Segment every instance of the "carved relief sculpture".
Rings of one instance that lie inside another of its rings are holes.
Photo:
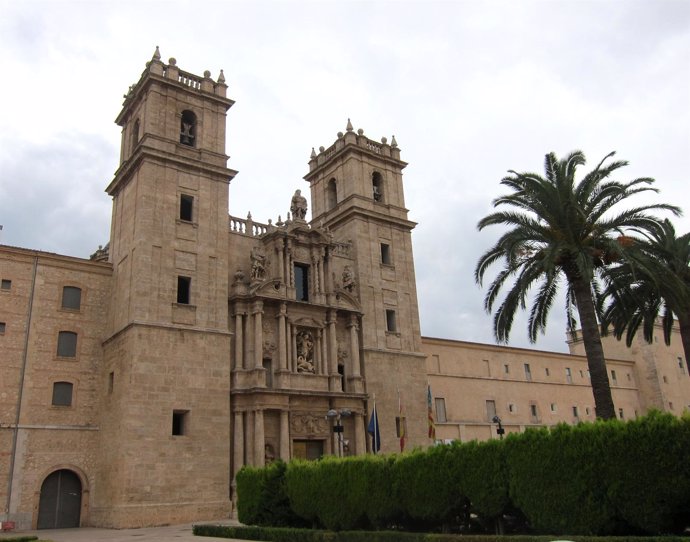
[[[303,330],[299,330],[296,336],[297,350],[297,371],[300,373],[315,373],[314,358],[313,360],[314,350],[314,339],[311,331]]]
[[[355,287],[354,275],[350,266],[346,265],[343,271],[342,276],[342,288],[348,292],[352,292]]]
[[[266,275],[266,257],[263,253],[260,248],[254,247],[251,252],[250,259],[251,257],[251,281],[257,281],[264,280]]]

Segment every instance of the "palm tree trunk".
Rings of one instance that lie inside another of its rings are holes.
[[[590,284],[579,278],[570,281],[572,286],[576,301],[590,376],[597,418],[604,419],[615,419],[616,417],[600,335]]]
[[[677,314],[678,318],[680,332],[682,344],[683,346],[686,364],[688,371],[689,376],[690,374],[690,310],[681,316],[680,313]]]

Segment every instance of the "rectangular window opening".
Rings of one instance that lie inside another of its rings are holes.
[[[509,364],[504,364],[504,372],[505,374],[509,374],[510,372],[510,368]]]
[[[182,436],[188,434],[188,418],[189,410],[174,410],[172,417],[172,436]]]
[[[552,413],[556,413],[557,409],[557,407],[555,403],[551,403],[550,405],[550,409]]]
[[[80,310],[81,298],[81,288],[76,287],[72,286],[63,287],[61,307],[64,309],[76,310]]]
[[[193,207],[194,197],[187,195],[181,195],[180,199],[179,218],[184,221],[192,222],[193,218]]]
[[[577,405],[572,407],[573,417],[575,418],[579,418],[579,414]]]
[[[539,421],[538,413],[538,409],[536,404],[532,403],[531,405],[530,403],[530,410],[531,422],[536,423]]]
[[[624,419],[624,413],[623,408],[619,408],[619,417],[620,419]]]
[[[12,281],[8,279],[2,279],[0,282],[0,289],[5,290],[10,290],[11,288]]]
[[[304,264],[300,264],[294,263],[294,274],[296,298],[297,301],[309,301],[309,266]]]
[[[487,420],[491,422],[496,415],[497,415],[495,401],[493,400],[486,400],[486,410]]]
[[[396,315],[395,310],[387,309],[386,312],[386,330],[389,332],[397,332]]]
[[[549,368],[545,368],[545,374],[548,378],[550,376],[550,372]]]
[[[444,398],[435,398],[436,422],[439,423],[445,423],[447,420],[445,400]]]
[[[572,373],[570,368],[566,367],[565,370],[566,380],[568,384],[572,383]]]
[[[380,243],[381,257],[381,264],[392,265],[392,261],[391,254],[390,245],[385,243]]]
[[[190,304],[191,282],[191,278],[183,276],[178,276],[177,285],[177,304]]]
[[[111,371],[108,376],[108,394],[112,394],[114,389],[114,372]]]
[[[56,382],[53,384],[52,403],[53,406],[72,406],[73,384],[68,382]]]
[[[4,322],[0,322],[0,334],[5,334],[6,328],[6,323]]]
[[[531,381],[532,379],[530,364],[529,363],[525,363],[524,365],[525,377],[527,381]]]
[[[617,384],[617,377],[616,372],[615,370],[611,370],[611,374],[612,382],[613,384]]]
[[[60,331],[58,335],[57,354],[58,357],[76,357],[77,349],[77,333],[69,331]]]

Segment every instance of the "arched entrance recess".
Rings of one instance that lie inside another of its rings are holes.
[[[42,529],[70,528],[79,527],[80,521],[82,490],[82,486],[79,476],[71,470],[64,469],[55,471],[46,477],[41,487],[37,528]]]

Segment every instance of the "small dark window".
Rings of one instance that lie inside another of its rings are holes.
[[[566,379],[567,383],[572,383],[572,374],[571,369],[566,367],[565,369]]]
[[[196,116],[192,111],[187,110],[183,111],[181,116],[180,137],[180,143],[186,145],[194,147],[195,146],[196,132],[196,127],[197,123]]]
[[[68,382],[56,382],[53,384],[52,403],[53,406],[71,406],[72,404],[73,384]]]
[[[393,264],[392,263],[390,245],[389,245],[385,243],[381,243],[380,245],[381,255],[381,263],[389,265]]]
[[[179,436],[187,434],[188,430],[188,415],[189,411],[184,410],[174,410],[172,418],[172,436]]]
[[[550,372],[549,368],[545,368],[545,374],[547,377],[550,376]]]
[[[524,363],[524,367],[525,377],[527,381],[531,381],[532,379],[530,364],[528,363]]]
[[[576,419],[577,418],[579,417],[579,413],[577,405],[572,407],[573,415]]]
[[[623,408],[619,408],[619,417],[620,419],[624,419],[624,413]]]
[[[389,332],[397,332],[396,317],[395,310],[386,309],[386,330]]]
[[[177,304],[190,304],[191,278],[183,276],[178,276],[177,293]]]
[[[193,204],[194,200],[193,196],[185,195],[181,195],[180,201],[180,205],[179,216],[180,220],[192,222],[193,218]]]
[[[0,282],[0,289],[5,290],[10,290],[11,288],[12,281],[8,279],[2,279]]]
[[[108,376],[108,394],[112,394],[114,389],[114,372],[110,372]]]
[[[296,301],[309,301],[309,266],[302,264],[294,264],[294,274],[296,294]]]
[[[6,329],[6,323],[4,322],[0,322],[0,334],[4,334]]]
[[[536,404],[530,404],[530,410],[531,420],[533,423],[539,421],[538,416],[538,409]]]
[[[76,357],[77,347],[77,333],[66,331],[60,331],[58,337],[57,356],[62,357]]]
[[[64,286],[62,294],[62,308],[64,309],[79,310],[81,302],[81,289],[77,287],[69,286]]]
[[[378,172],[374,172],[372,175],[372,193],[374,201],[379,202],[384,202],[383,180],[381,174]]]
[[[613,370],[611,372],[612,383],[615,384],[617,384],[617,377],[616,372],[617,371]]]

